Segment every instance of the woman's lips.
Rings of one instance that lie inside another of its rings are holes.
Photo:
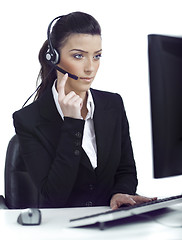
[[[89,82],[93,80],[93,77],[80,77],[80,79],[85,81]]]

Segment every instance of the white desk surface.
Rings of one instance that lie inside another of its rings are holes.
[[[71,240],[69,239],[80,240],[109,240],[107,239],[116,240],[126,240],[130,239],[135,240],[182,240],[182,204],[178,204],[157,215],[144,218],[142,217],[134,217],[117,222],[114,226],[109,226],[104,230],[100,230],[97,226],[80,228],[72,228],[66,227],[70,219],[96,213],[108,210],[108,207],[73,208],[53,209],[41,209],[42,217],[42,223],[38,226],[22,226],[17,223],[17,218],[20,213],[20,210],[0,210],[0,229],[1,239],[35,240],[37,239],[42,240],[53,240],[57,239],[62,240]]]

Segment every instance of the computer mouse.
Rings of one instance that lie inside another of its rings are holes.
[[[41,213],[39,209],[29,208],[30,209],[26,209],[22,210],[22,211],[18,217],[17,222],[22,225],[40,225],[41,221]]]

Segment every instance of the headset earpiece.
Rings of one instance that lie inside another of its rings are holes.
[[[46,53],[46,59],[50,62],[55,65],[59,63],[60,61],[60,57],[58,52],[53,46],[51,39],[51,29],[54,21],[59,19],[63,16],[59,16],[52,20],[48,27],[47,34],[48,45],[48,49]]]
[[[58,51],[54,49],[52,52],[49,46],[48,49],[46,53],[46,59],[52,63],[53,64],[58,64],[60,60],[60,57],[58,52],[56,52]]]
[[[78,79],[78,76],[72,74],[66,71],[58,66],[56,65],[59,64],[60,60],[60,55],[58,51],[53,47],[53,44],[51,40],[51,32],[52,26],[54,21],[57,20],[61,19],[64,16],[59,16],[52,20],[48,27],[47,33],[48,49],[45,55],[45,57],[49,64],[51,65],[57,70],[64,74],[68,73],[68,76],[76,80]]]

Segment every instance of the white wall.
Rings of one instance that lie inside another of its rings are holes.
[[[102,1],[94,0],[90,1],[80,0],[68,0],[64,1],[60,0],[33,0],[29,1],[19,0],[8,0],[1,2],[0,13],[0,44],[1,48],[0,55],[0,73],[1,77],[0,100],[1,120],[0,129],[0,194],[4,192],[4,165],[6,149],[9,139],[14,135],[14,131],[12,119],[12,113],[20,108],[28,97],[34,90],[39,69],[39,65],[37,56],[40,48],[46,37],[47,26],[54,17],[74,11],[84,11],[93,15],[100,23],[102,27],[103,45],[103,55],[101,67],[92,87],[103,90],[107,90],[120,93],[123,97],[129,121],[132,141],[138,172],[139,183],[138,192],[145,195],[158,196],[163,196],[181,193],[180,186],[181,177],[158,180],[153,179],[152,170],[151,131],[148,78],[147,45],[147,34],[151,33],[155,33],[175,35],[181,35],[182,31],[182,18],[181,9],[182,1],[172,0],[122,0]]]

